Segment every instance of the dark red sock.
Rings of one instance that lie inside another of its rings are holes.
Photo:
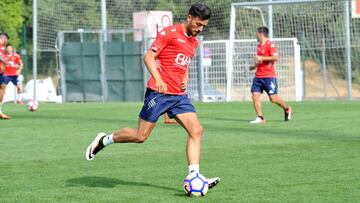
[[[264,117],[263,116],[257,116],[262,119],[260,120],[264,120]]]

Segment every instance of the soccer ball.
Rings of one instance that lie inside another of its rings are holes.
[[[38,107],[38,102],[33,100],[32,100],[28,102],[27,107],[29,111],[36,111]]]
[[[194,173],[190,173],[185,179],[183,185],[183,187],[185,191],[188,196],[197,196],[195,197],[204,196],[208,191],[208,181],[206,177],[199,173],[193,172]]]

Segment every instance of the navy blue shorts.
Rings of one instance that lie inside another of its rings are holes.
[[[144,105],[139,115],[140,118],[146,121],[155,123],[163,113],[167,113],[170,118],[174,118],[176,115],[184,113],[192,112],[196,112],[194,107],[191,103],[187,95],[174,95],[162,94],[148,88],[145,94],[145,98]]]
[[[18,77],[19,76],[4,76],[4,80],[6,85],[10,83],[11,82],[16,86],[19,84]]]
[[[263,93],[264,90],[269,96],[278,94],[278,83],[276,78],[255,78],[254,77],[253,82],[251,89],[251,92],[258,92]]]
[[[0,75],[0,84],[4,84],[5,83],[5,79],[2,73]]]

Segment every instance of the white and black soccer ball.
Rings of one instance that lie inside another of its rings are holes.
[[[38,105],[39,105],[37,101],[32,100],[28,102],[27,107],[29,111],[33,111],[32,112],[37,110],[38,109]]]
[[[199,173],[193,172],[194,173],[190,173],[185,179],[183,183],[183,187],[185,191],[188,196],[194,196],[198,197],[203,196],[208,192],[208,181],[206,177]]]

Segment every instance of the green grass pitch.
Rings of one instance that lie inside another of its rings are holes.
[[[277,107],[269,103],[264,103],[264,111],[267,121],[266,126],[247,124],[255,116],[251,103],[195,103],[198,113],[205,130],[202,145],[201,172],[208,177],[219,176],[223,181],[203,198],[190,198],[185,196],[182,187],[182,181],[187,173],[187,165],[185,155],[186,133],[180,126],[159,123],[148,141],[143,144],[118,144],[108,147],[91,162],[85,160],[84,153],[87,146],[99,131],[111,132],[120,127],[135,126],[141,103],[79,104],[41,104],[37,112],[30,112],[22,105],[5,104],[2,108],[14,118],[9,121],[0,121],[0,202],[308,202],[360,202],[360,102],[302,102],[292,104],[294,112],[293,120],[288,123],[283,122],[283,112]]]

